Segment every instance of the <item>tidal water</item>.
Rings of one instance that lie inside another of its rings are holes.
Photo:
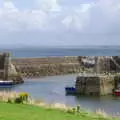
[[[119,112],[120,114],[120,98],[116,98],[111,96],[101,97],[102,98],[96,97],[88,97],[78,96],[80,97],[72,96],[67,96],[65,95],[65,91],[64,87],[68,85],[74,85],[75,80],[77,75],[75,74],[71,75],[57,76],[46,77],[37,79],[31,79],[33,80],[26,79],[24,84],[18,85],[13,87],[13,88],[7,90],[11,91],[9,90],[20,92],[22,91],[27,92],[31,95],[31,97],[42,100],[48,103],[57,103],[57,102],[68,105],[69,106],[73,106],[80,105],[81,107],[86,109],[90,111],[95,111],[99,109],[104,110],[106,113],[115,115],[115,114]]]

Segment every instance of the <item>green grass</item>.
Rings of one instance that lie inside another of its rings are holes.
[[[31,105],[19,104],[12,104],[4,103],[0,103],[0,120],[109,120],[111,119],[107,119],[100,117],[99,116],[85,113],[84,112],[79,114],[80,115],[76,114],[71,114],[64,111],[59,110],[55,109],[48,109],[43,107],[39,107]]]

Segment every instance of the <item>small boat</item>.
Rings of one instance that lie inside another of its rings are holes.
[[[0,80],[0,87],[9,87],[13,86],[13,81],[12,80],[6,81]]]
[[[65,87],[66,94],[75,94],[76,92],[76,88],[74,87]]]
[[[114,89],[114,95],[116,96],[120,96],[120,89],[116,89],[115,91]]]

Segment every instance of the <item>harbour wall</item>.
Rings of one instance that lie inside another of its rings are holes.
[[[56,57],[40,58],[20,58],[12,59],[12,64],[16,66],[16,68],[18,68],[23,77],[31,78],[36,77],[48,76],[61,75],[66,74],[77,73],[81,72],[82,65],[81,62],[81,58],[83,57],[75,56],[71,57],[73,56],[69,57]]]
[[[0,55],[0,79],[5,81],[12,80],[13,80],[13,83],[16,84],[23,83],[23,81],[22,77],[19,72],[20,71],[17,71],[15,66],[12,64],[11,59],[11,54],[8,52],[1,52]]]
[[[19,58],[13,59],[11,60],[12,64],[16,67],[17,71],[19,71],[23,77],[32,78],[46,76],[62,75],[65,74],[78,73],[82,72],[86,68],[82,61],[83,56],[73,56],[69,57],[65,56],[67,57],[57,57],[39,58]],[[76,86],[78,93],[82,93],[88,95],[101,95],[112,94],[114,88],[115,90],[120,83],[120,76],[103,75],[101,76],[81,76],[77,77]],[[98,64],[97,65],[100,70],[100,72],[108,71],[108,72],[112,70],[116,71],[117,69],[116,65],[110,59],[100,56],[99,58],[100,60]],[[120,59],[120,58],[115,58],[114,56],[114,58],[116,61]],[[118,62],[119,64],[119,61]]]
[[[75,85],[76,87],[76,91],[78,94],[82,94],[92,96],[99,96],[104,95],[113,94],[114,89],[115,89],[119,88],[120,82],[120,76],[112,75],[107,76],[109,75],[90,75],[92,76],[88,75],[90,76],[77,76]]]
[[[24,77],[32,78],[35,77],[50,76],[59,75],[75,73],[79,73],[83,71],[84,70],[90,72],[96,72],[96,69],[99,69],[99,72],[102,73],[106,71],[111,72],[109,71],[114,71],[116,72],[120,70],[116,66],[110,59],[107,59],[103,56],[104,57],[100,56],[98,57],[101,58],[99,64],[95,65],[98,67],[94,70],[90,69],[83,64],[82,59],[84,56],[67,56],[63,57],[56,57],[38,58],[16,58],[11,60],[12,64],[17,67],[15,68],[20,71],[20,72],[23,76]],[[115,60],[119,63],[120,63],[120,58],[118,57],[114,57]]]

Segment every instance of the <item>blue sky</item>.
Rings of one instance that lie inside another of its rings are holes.
[[[119,38],[120,40],[120,0],[0,0],[0,45],[10,45],[14,44],[19,46],[24,44],[27,45],[41,46],[44,45],[50,46],[61,45],[78,45],[120,45]]]

